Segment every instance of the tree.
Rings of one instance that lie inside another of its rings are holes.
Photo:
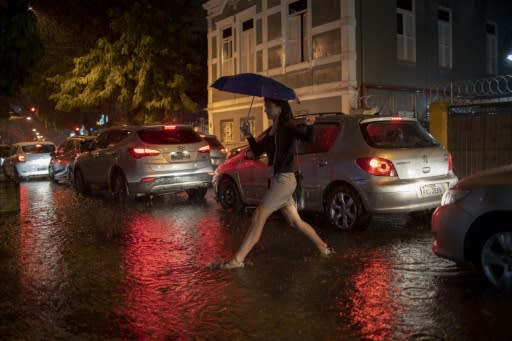
[[[197,110],[197,103],[189,96],[198,85],[196,81],[204,62],[202,55],[198,50],[206,51],[206,46],[197,46],[205,32],[190,30],[198,16],[199,2],[173,1],[153,1],[143,0],[135,3],[127,10],[111,11],[111,34],[99,39],[94,47],[85,55],[74,59],[73,70],[48,79],[59,88],[49,97],[56,102],[57,110],[89,109],[100,110],[114,115],[120,113],[123,121],[138,123],[146,123],[176,119],[180,112],[191,112]]]
[[[41,56],[43,51],[41,42],[37,33],[37,23],[36,18],[29,8],[27,0],[4,0],[0,2],[0,114],[6,114],[8,111],[8,98],[18,92],[29,77],[32,69]]]

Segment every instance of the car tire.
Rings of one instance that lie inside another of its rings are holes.
[[[75,172],[74,182],[73,183],[75,190],[79,193],[84,195],[89,193],[89,189],[87,184],[86,183],[81,170],[77,169]]]
[[[189,199],[195,200],[199,200],[204,199],[208,189],[207,187],[202,187],[204,188],[198,188],[186,190],[187,196],[188,194]]]
[[[340,230],[345,231],[365,228],[369,222],[371,217],[366,212],[362,203],[362,201],[358,193],[348,185],[339,183],[329,189],[326,196],[325,205],[325,215],[331,225]]]
[[[117,172],[113,174],[111,185],[111,191],[112,199],[117,202],[122,203],[124,203],[128,201],[129,197],[129,192],[127,182],[123,174],[119,172]]]
[[[221,206],[225,209],[229,209],[237,211],[241,209],[242,205],[240,195],[237,187],[233,180],[227,178],[223,178],[220,182],[218,186],[217,195],[218,200]]]
[[[504,290],[508,292],[512,292],[512,226],[508,225],[496,229],[484,235],[481,239],[481,243],[479,249],[477,267],[489,282],[499,290]]]
[[[17,183],[19,183],[25,180],[22,176],[20,176],[18,171],[15,166],[14,171],[14,176],[13,180]]]
[[[57,184],[58,182],[55,177],[55,173],[53,167],[49,167],[48,170],[49,177],[52,182]]]

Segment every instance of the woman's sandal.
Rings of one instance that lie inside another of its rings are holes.
[[[225,263],[220,264],[220,269],[224,269],[228,270],[233,269],[242,268],[245,266],[244,262],[234,262],[232,259],[232,261]]]
[[[326,247],[322,253],[323,256],[330,256],[336,253],[334,249],[333,248],[328,246],[329,247]]]

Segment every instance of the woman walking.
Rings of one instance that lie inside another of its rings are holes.
[[[254,212],[250,226],[239,249],[230,261],[221,265],[222,269],[231,269],[243,267],[245,259],[260,238],[267,219],[273,212],[280,210],[290,224],[305,234],[315,245],[322,255],[329,255],[335,252],[318,235],[312,227],[300,217],[293,196],[296,186],[296,180],[293,165],[296,139],[307,140],[312,138],[315,116],[306,116],[306,131],[299,128],[291,120],[293,116],[290,106],[287,101],[264,98],[264,105],[267,116],[273,123],[269,132],[259,143],[251,136],[247,126],[241,126],[242,132],[247,139],[253,152],[258,156],[265,152],[267,153],[272,176],[270,186],[261,203]]]

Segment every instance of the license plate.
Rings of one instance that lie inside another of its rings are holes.
[[[175,152],[171,153],[171,159],[174,160],[181,160],[190,159],[190,154],[187,152]]]
[[[443,194],[445,190],[445,188],[444,184],[430,184],[426,185],[420,186],[418,193],[418,197],[420,198],[436,196],[439,196]]]

